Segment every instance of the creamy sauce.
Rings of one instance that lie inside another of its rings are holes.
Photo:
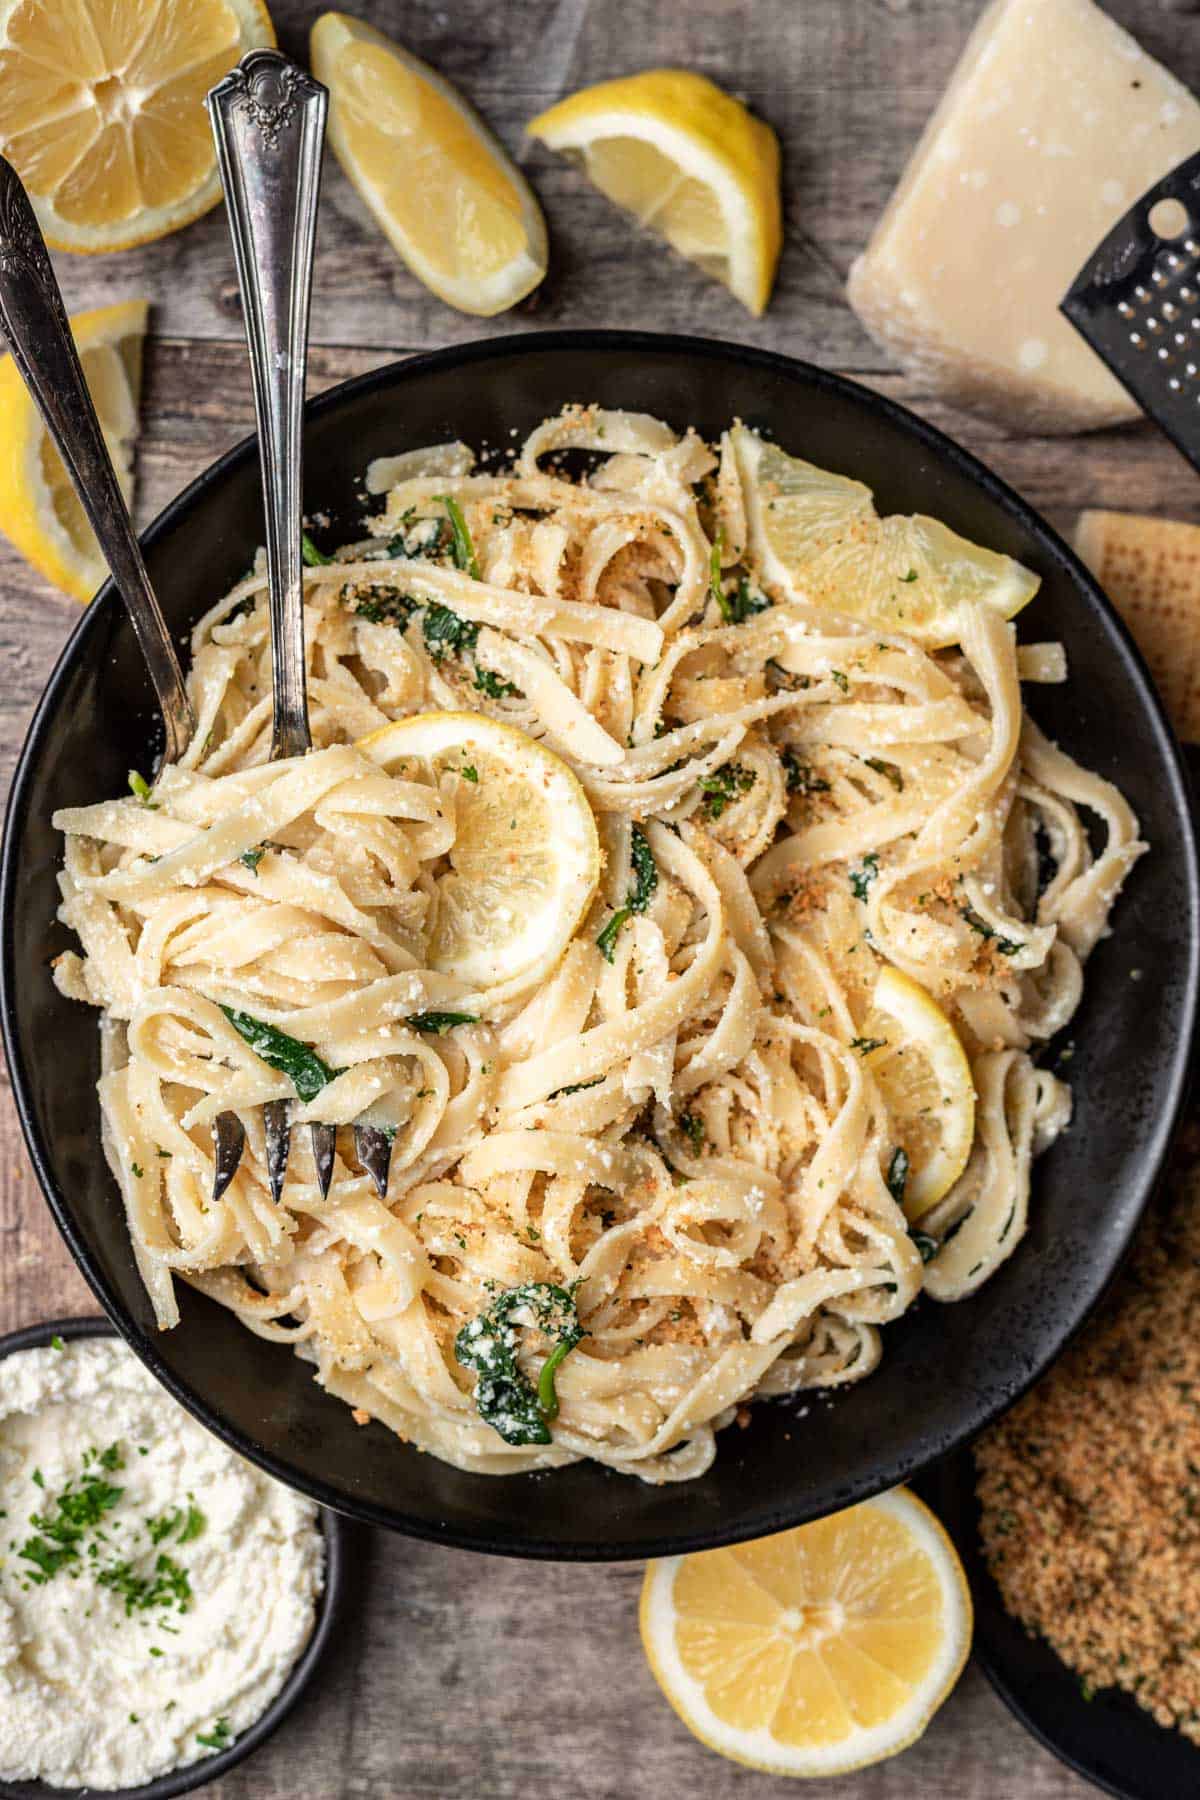
[[[0,1364],[0,1777],[102,1789],[136,1785],[224,1748],[258,1719],[282,1685],[311,1634],[323,1578],[323,1541],[315,1508],[233,1454],[170,1399],[124,1345],[104,1337],[13,1354]]]

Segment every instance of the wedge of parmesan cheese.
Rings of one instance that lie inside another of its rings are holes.
[[[1084,511],[1075,533],[1075,547],[1121,614],[1143,654],[1178,734],[1187,741],[1200,742],[1200,526],[1151,517],[1106,511]]]
[[[1149,186],[1200,146],[1200,103],[1090,0],[993,0],[979,21],[953,77],[865,251],[851,269],[847,296],[868,331],[905,367],[945,398],[1014,426],[1041,432],[1072,432],[1137,418],[1139,409],[1057,309],[1082,265],[1114,223]]]

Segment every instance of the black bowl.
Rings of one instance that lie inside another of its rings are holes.
[[[0,867],[4,1039],[27,1144],[56,1220],[96,1294],[129,1342],[177,1397],[236,1449],[327,1504],[404,1532],[469,1548],[536,1557],[618,1559],[707,1547],[776,1531],[886,1489],[965,1440],[1024,1390],[1079,1324],[1113,1274],[1163,1159],[1178,1111],[1195,1015],[1200,924],[1194,837],[1179,754],[1132,642],[1077,559],[1020,499],[970,456],[903,409],[843,379],[785,358],[702,340],[590,331],[510,338],[409,359],[332,390],[307,409],[306,504],[350,531],[361,509],[355,490],[372,456],[451,437],[502,448],[569,400],[646,410],[713,436],[738,415],[810,458],[868,481],[886,510],[921,510],[1037,569],[1044,586],[1022,620],[1025,637],[1064,640],[1073,672],[1065,688],[1032,690],[1030,704],[1044,728],[1080,758],[1121,783],[1155,849],[1136,870],[1116,915],[1116,933],[1097,948],[1074,1034],[1075,1123],[1038,1165],[1030,1229],[1018,1252],[974,1299],[949,1309],[925,1303],[887,1331],[882,1368],[860,1386],[803,1414],[789,1402],[756,1406],[749,1428],[724,1433],[715,1465],[701,1480],[655,1488],[584,1464],[546,1476],[483,1478],[458,1471],[397,1441],[381,1423],[360,1427],[286,1348],[257,1340],[217,1305],[184,1288],[180,1328],[160,1336],[133,1264],[120,1203],[98,1146],[96,1018],[55,991],[45,965],[71,939],[54,921],[60,842],[48,824],[53,809],[123,792],[129,767],[145,766],[154,713],[132,632],[107,588],[73,633],[37,711],[15,776]],[[256,453],[248,440],[199,478],[147,532],[147,560],[166,612],[181,639],[197,616],[243,572],[263,534]]]
[[[923,1492],[956,1542],[971,1588],[976,1616],[972,1651],[996,1691],[1020,1722],[1069,1767],[1120,1800],[1195,1800],[1200,1791],[1200,1748],[1176,1730],[1161,1726],[1129,1695],[1118,1689],[1104,1689],[1086,1698],[1079,1678],[1041,1637],[1032,1637],[1007,1611],[982,1552],[973,1454],[966,1449],[948,1458],[920,1483]]]
[[[325,1585],[318,1603],[313,1633],[277,1695],[256,1721],[225,1750],[135,1787],[100,1790],[56,1787],[38,1780],[11,1782],[0,1780],[0,1800],[78,1800],[79,1795],[103,1792],[106,1800],[168,1800],[204,1786],[229,1772],[265,1742],[299,1703],[316,1672],[338,1620],[346,1579],[348,1526],[336,1514],[324,1509],[318,1517],[325,1537]],[[105,1320],[85,1317],[50,1321],[0,1337],[0,1359],[14,1352],[48,1346],[54,1337],[67,1341],[86,1337],[117,1335]]]

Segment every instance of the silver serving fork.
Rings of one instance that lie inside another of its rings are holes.
[[[34,210],[15,170],[0,157],[0,322],[16,365],[63,460],[118,591],[128,611],[156,693],[164,724],[166,762],[180,758],[194,731],[195,722],[178,658],[154,593],[73,340],[63,300]]]
[[[273,672],[272,758],[297,757],[311,748],[305,677],[302,559],[302,426],[312,268],[322,149],[328,100],[327,90],[277,51],[253,50],[209,93],[207,100],[226,203],[249,346],[263,479]],[[274,1200],[281,1195],[290,1146],[289,1102],[277,1099],[264,1107],[268,1181]],[[244,1150],[245,1130],[237,1114],[225,1111],[215,1121],[214,1199],[222,1195],[235,1173]],[[356,1126],[355,1150],[382,1195],[386,1190],[391,1144],[385,1132]],[[320,1193],[327,1194],[333,1173],[336,1127],[317,1123],[309,1128]]]

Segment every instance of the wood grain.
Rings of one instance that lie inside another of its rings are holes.
[[[544,326],[597,324],[694,331],[787,351],[855,374],[957,436],[1065,530],[1083,504],[1200,519],[1200,486],[1151,427],[1047,444],[957,416],[891,370],[844,305],[840,286],[955,60],[978,9],[975,0],[692,0],[684,7],[639,0],[459,0],[363,0],[362,10],[460,83],[527,167],[547,210],[554,252],[550,279],[531,303],[510,318],[480,323],[449,312],[422,292],[376,233],[336,165],[327,165],[314,308],[313,391],[413,349]],[[357,1602],[313,1700],[241,1772],[205,1790],[219,1800],[553,1799],[576,1790],[598,1800],[783,1794],[784,1785],[718,1760],[694,1742],[658,1695],[636,1643],[637,1567],[525,1567],[362,1532],[358,1541]],[[521,141],[525,121],[569,88],[661,62],[699,67],[744,96],[779,129],[785,153],[788,236],[776,297],[763,321],[752,321],[725,292],[654,248],[564,165]],[[225,225],[218,212],[164,243],[106,259],[60,258],[68,301],[77,308],[145,292],[155,303],[146,372],[137,512],[143,523],[253,423]],[[1091,1791],[1023,1733],[972,1668],[920,1744],[899,1759],[841,1782],[810,1785],[812,1799],[1065,1800]],[[37,1193],[7,1091],[0,1098],[0,1331],[58,1314],[96,1310]],[[78,609],[49,590],[0,540],[0,779],[6,786],[27,718]],[[1200,85],[1200,16],[1162,0],[1110,0],[1109,10],[1194,85]],[[307,0],[279,0],[273,8],[284,48],[300,56],[319,6]]]

